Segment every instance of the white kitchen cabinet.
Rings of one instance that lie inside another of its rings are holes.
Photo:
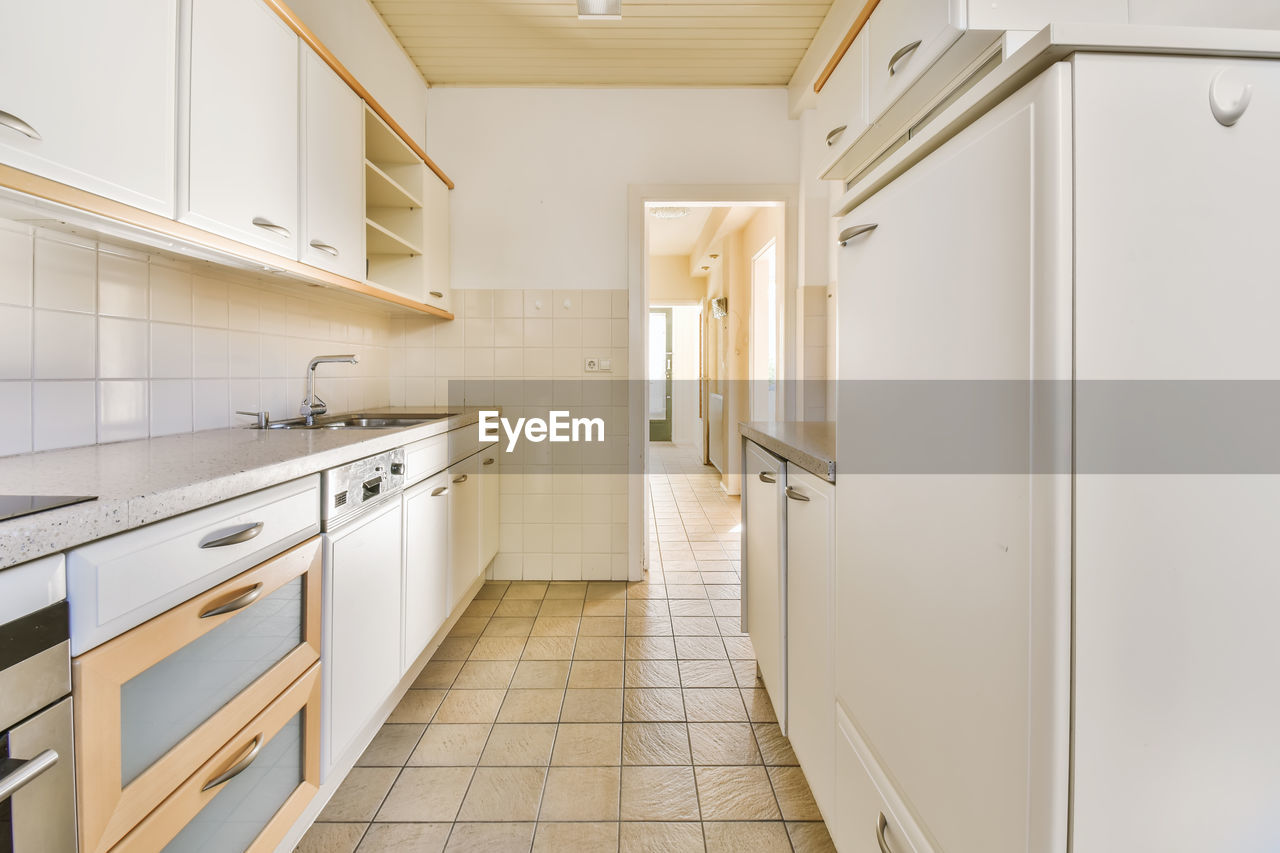
[[[358,281],[365,279],[364,222],[364,106],[362,101],[328,65],[309,49],[303,49],[302,56],[304,90],[301,140],[303,212],[297,256],[303,262]]]
[[[787,600],[785,535],[786,501],[784,494],[787,483],[786,464],[750,440],[744,440],[743,490],[742,495],[743,530],[743,629],[750,635],[759,671],[784,734],[789,733],[787,679]]]
[[[786,466],[786,626],[788,736],[820,810],[827,816],[834,815],[834,758],[833,621],[834,617],[833,578],[835,551],[834,531],[836,502],[834,485],[789,462]]]
[[[843,853],[883,853],[886,849],[893,853],[916,853],[919,849],[911,842],[911,835],[887,800],[872,774],[876,771],[874,761],[865,757],[866,750],[844,712],[837,706],[835,744],[835,787],[838,809],[826,822],[836,848]]]
[[[424,233],[423,242],[425,277],[423,302],[446,310],[451,310],[451,250],[450,189],[427,169],[424,179],[423,214]]]
[[[878,116],[916,80],[959,38],[965,28],[967,0],[885,0],[876,7],[867,25],[868,43],[868,103],[871,117]]]
[[[122,0],[110,3],[88,3],[75,0],[0,0],[0,21],[7,38],[0,54],[0,162],[165,216],[175,215],[175,109],[178,0]]]
[[[868,102],[867,33],[865,29],[854,40],[819,93],[811,132],[807,140],[807,146],[811,151],[810,161],[822,171],[829,165],[835,154],[854,142],[868,126]]]
[[[955,853],[1066,850],[1070,592],[1070,479],[1068,473],[1031,475],[1032,439],[1069,447],[1069,414],[1050,385],[1028,389],[1027,381],[1071,378],[1070,66],[1057,63],[855,209],[839,226],[876,226],[850,239],[839,255],[839,376],[860,386],[839,398],[836,612],[836,699],[911,813],[903,817],[921,829],[917,842]],[[972,437],[970,424],[999,432],[1008,468],[976,467],[958,436]],[[980,419],[971,408],[1002,390],[1034,396]]]
[[[401,678],[402,548],[402,501],[393,500],[335,533],[325,534],[325,573],[323,591],[325,627],[322,654],[325,707],[322,741],[322,765],[326,773],[353,743]]]
[[[501,478],[500,461],[502,453],[497,444],[480,454],[478,468],[479,474],[478,491],[479,532],[478,539],[479,549],[478,572],[485,572],[497,554],[499,545],[500,501]]]
[[[446,470],[449,482],[449,533],[448,538],[449,560],[449,608],[451,613],[472,586],[480,573],[479,561],[480,547],[480,485],[479,481],[480,455],[475,454],[457,463]]]
[[[449,571],[449,486],[447,472],[441,471],[407,490],[403,495],[404,515],[404,643],[402,671],[410,667],[450,614],[448,593]]]
[[[296,257],[299,228],[299,81],[298,39],[288,26],[260,0],[190,0],[189,75],[184,127],[178,133],[186,168],[180,175],[179,209],[181,221],[290,258]]]

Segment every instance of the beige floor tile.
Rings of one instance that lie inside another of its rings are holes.
[[[564,688],[569,677],[571,662],[567,660],[521,660],[518,665],[510,685],[513,688]]]
[[[431,822],[454,821],[474,771],[473,767],[406,767],[393,786],[375,818],[379,822]]]
[[[800,821],[819,821],[823,818],[814,800],[808,784],[800,767],[779,767],[768,767],[768,772],[779,807],[785,820]]]
[[[669,603],[664,599],[628,599],[626,613],[627,618],[643,616],[664,617],[670,617]]]
[[[503,596],[510,585],[508,581],[487,581],[478,592],[476,598],[480,600],[499,599]]]
[[[441,642],[431,661],[460,660],[466,660],[477,642],[476,638],[447,638]]]
[[[699,617],[677,616],[671,617],[674,634],[680,636],[719,636],[720,632],[714,617]]]
[[[712,613],[717,617],[726,617],[738,618],[740,615],[740,601],[737,599],[718,599],[710,601]]]
[[[568,686],[577,689],[600,688],[623,688],[624,680],[623,676],[624,666],[623,661],[604,661],[578,660],[573,662],[572,669],[569,675]]]
[[[695,821],[699,819],[699,806],[692,767],[627,766],[622,769],[621,784],[621,820],[626,821]]]
[[[485,599],[477,598],[472,601],[464,611],[463,618],[474,618],[487,619],[493,615],[498,605],[498,601],[493,599]]]
[[[627,585],[625,582],[597,582],[589,582],[586,593],[586,599],[614,599],[625,597]]]
[[[685,714],[682,693],[679,689],[663,688],[627,688],[624,692],[624,721],[685,721]]]
[[[387,722],[392,723],[429,723],[446,694],[444,689],[410,689],[389,716]]]
[[[707,598],[708,594],[705,587],[701,584],[686,585],[670,583],[666,585],[668,599],[691,599],[698,600]]]
[[[565,693],[560,719],[565,722],[622,722],[622,698],[623,690],[619,688],[587,689],[570,688]]]
[[[370,827],[358,849],[358,853],[421,853],[442,853],[453,825],[446,823],[379,823]]]
[[[739,660],[755,660],[754,650],[749,639],[745,637],[724,637],[723,641],[728,652],[728,656],[732,659]]]
[[[480,637],[470,655],[470,660],[520,660],[526,641],[524,637]]]
[[[499,723],[493,727],[479,762],[483,766],[544,766],[548,764],[556,734],[556,725],[548,723],[528,724],[511,724]]]
[[[793,766],[798,764],[796,757],[790,746],[788,739],[783,735],[777,723],[757,723],[753,725],[758,745],[765,764],[772,766]]]
[[[764,689],[746,689],[741,692],[748,716],[753,722],[776,722],[777,718],[770,699]]]
[[[583,616],[579,632],[581,636],[623,636],[625,627],[625,619],[620,616],[601,617],[597,616]]]
[[[430,689],[448,689],[464,663],[464,659],[458,660],[433,660],[428,662],[413,683],[413,688]]]
[[[628,722],[623,725],[623,765],[687,765],[691,763],[690,747],[688,732],[684,723],[662,722]]]
[[[544,599],[548,584],[544,583],[522,581],[524,582],[513,582],[506,592],[504,599]]]
[[[536,616],[541,605],[541,601],[534,599],[505,599],[498,604],[493,614],[496,617],[515,617],[532,618]]]
[[[572,658],[575,638],[571,637],[530,637],[522,655],[522,660],[568,660]]]
[[[720,616],[714,617],[720,634],[726,637],[746,637],[748,635],[741,631],[741,622],[738,615],[724,617]]]
[[[666,585],[659,583],[645,583],[641,582],[628,587],[627,594],[627,599],[667,599]]]
[[[705,599],[684,599],[670,601],[670,610],[672,617],[708,617],[714,615],[713,604]]]
[[[355,822],[366,823],[372,820],[399,774],[400,768],[384,767],[354,767],[342,782],[317,819],[323,822]]]
[[[474,766],[478,762],[492,727],[489,723],[471,724],[443,724],[436,722],[428,727],[409,760],[409,766]]]
[[[487,661],[483,660],[470,660],[464,664],[453,684],[453,689],[506,689],[516,668],[517,661],[510,660]]]
[[[381,727],[356,763],[361,767],[383,766],[401,767],[405,764],[426,727],[425,724],[398,724],[388,723]]]
[[[678,666],[676,660],[628,660],[624,664],[624,686],[628,688],[662,687],[675,688],[680,686]]]
[[[675,637],[676,654],[681,659],[726,659],[728,656],[725,648],[723,639],[719,637],[682,637]]]
[[[549,771],[540,814],[540,820],[557,821],[611,821],[618,819],[620,772],[620,767],[553,767]]]
[[[583,581],[581,582],[554,582],[549,585],[545,598],[550,599],[584,599],[589,582]]]
[[[732,667],[728,660],[681,660],[679,664],[682,688],[736,688],[737,684]]]
[[[535,833],[532,853],[609,853],[618,849],[619,824],[610,822],[604,823],[577,822],[573,823],[550,823],[544,822],[538,824]]]
[[[739,690],[735,688],[692,688],[684,690],[684,700],[687,720],[704,722],[713,721],[746,721],[748,717]]]
[[[497,617],[490,619],[482,634],[483,637],[528,637],[534,623],[534,618],[522,617]]]
[[[836,849],[824,823],[820,821],[814,822],[787,822],[787,828],[795,853],[836,853]]]
[[[626,640],[626,660],[663,660],[676,658],[676,648],[672,637],[666,636],[648,636],[632,637],[628,636]]]
[[[758,677],[756,661],[731,660],[730,662],[739,687],[745,689],[754,689],[763,688],[763,681]]]
[[[532,636],[577,636],[580,618],[573,616],[538,616],[532,627]]]
[[[458,816],[458,821],[532,821],[536,820],[546,774],[546,767],[480,767],[475,772]]]
[[[560,723],[550,764],[554,766],[601,766],[618,765],[619,761],[622,726],[616,723]]]
[[[530,850],[535,823],[459,823],[454,826],[444,853],[526,853]]]
[[[581,617],[584,604],[582,600],[566,599],[549,599],[543,601],[538,613],[538,617]]]
[[[628,637],[664,636],[671,636],[673,632],[671,617],[660,615],[653,616],[630,616],[625,619],[625,632]]]
[[[579,636],[574,650],[574,660],[624,660],[624,638],[620,636],[613,637],[585,636]]]
[[[704,847],[702,823],[677,823],[643,822],[641,823],[623,823],[620,830],[619,853],[703,853]]]
[[[695,772],[703,820],[781,820],[781,814],[764,768],[758,767],[696,767]]]
[[[448,636],[452,638],[472,638],[479,637],[491,620],[488,616],[461,616],[450,631]],[[488,604],[496,604],[496,602],[476,602]]]
[[[489,723],[495,720],[505,695],[504,690],[451,690],[444,699],[434,718],[434,723]]]
[[[792,848],[785,826],[780,822],[708,822],[703,825],[706,839],[706,853],[740,853],[745,850],[754,853],[790,853]]]
[[[749,765],[763,763],[751,725],[743,722],[727,722],[723,723],[690,723],[688,727],[693,761],[697,765]]]
[[[626,602],[624,598],[608,599],[588,599],[584,602],[583,617],[623,617],[626,612]]]
[[[317,822],[308,829],[302,840],[295,849],[295,853],[352,853],[355,849],[366,829],[366,823],[321,823]]]
[[[503,723],[553,723],[558,721],[564,696],[564,690],[547,688],[535,689],[511,689],[507,693],[497,717],[497,721]]]

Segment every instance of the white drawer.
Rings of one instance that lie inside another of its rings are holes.
[[[444,433],[405,446],[405,477],[404,484],[406,487],[425,479],[449,466],[449,433]]]
[[[449,457],[449,464],[453,464],[479,452],[484,447],[494,448],[498,445],[488,444],[482,444],[479,438],[479,429],[478,424],[472,424],[465,427],[453,430],[448,433],[449,445],[448,449]]]
[[[872,123],[958,39],[965,28],[965,0],[884,0],[876,8],[867,24],[868,46],[869,115]]]
[[[72,655],[78,655],[310,537],[319,531],[320,492],[317,474],[185,514],[118,535],[68,552],[67,584],[70,607]],[[215,544],[229,538],[227,544]]]
[[[836,802],[828,826],[835,846],[842,853],[880,853],[885,847],[893,853],[929,853],[928,848],[919,846],[910,838],[904,825],[895,815],[873,778],[854,741],[860,741],[842,708],[836,706],[836,744],[835,748]],[[883,835],[884,847],[878,840]]]
[[[65,561],[63,554],[55,554],[8,568],[0,569],[0,625],[4,624],[66,599]]]

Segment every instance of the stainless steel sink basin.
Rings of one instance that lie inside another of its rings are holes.
[[[296,418],[269,423],[267,429],[387,429],[409,427],[451,417],[453,413],[414,413],[394,415],[384,415],[364,413],[316,417],[311,425],[306,424],[304,418]]]

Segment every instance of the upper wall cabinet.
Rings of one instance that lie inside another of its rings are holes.
[[[190,224],[290,258],[296,257],[299,228],[298,155],[299,78],[298,39],[288,26],[260,0],[191,0],[188,96],[186,132],[182,137],[187,160],[180,218]]]
[[[7,36],[0,54],[0,162],[164,216],[174,215],[175,156],[174,151],[177,25],[177,0],[114,0],[108,3],[67,0],[0,0],[0,20]]]
[[[867,26],[868,42],[868,96],[871,115],[876,117],[892,103],[959,38],[964,29],[965,0],[887,0],[878,5]]]
[[[362,280],[366,277],[364,241],[363,105],[360,99],[338,75],[312,51],[303,50],[302,69],[304,89],[302,130],[303,218],[298,247],[298,260],[353,279]]]

